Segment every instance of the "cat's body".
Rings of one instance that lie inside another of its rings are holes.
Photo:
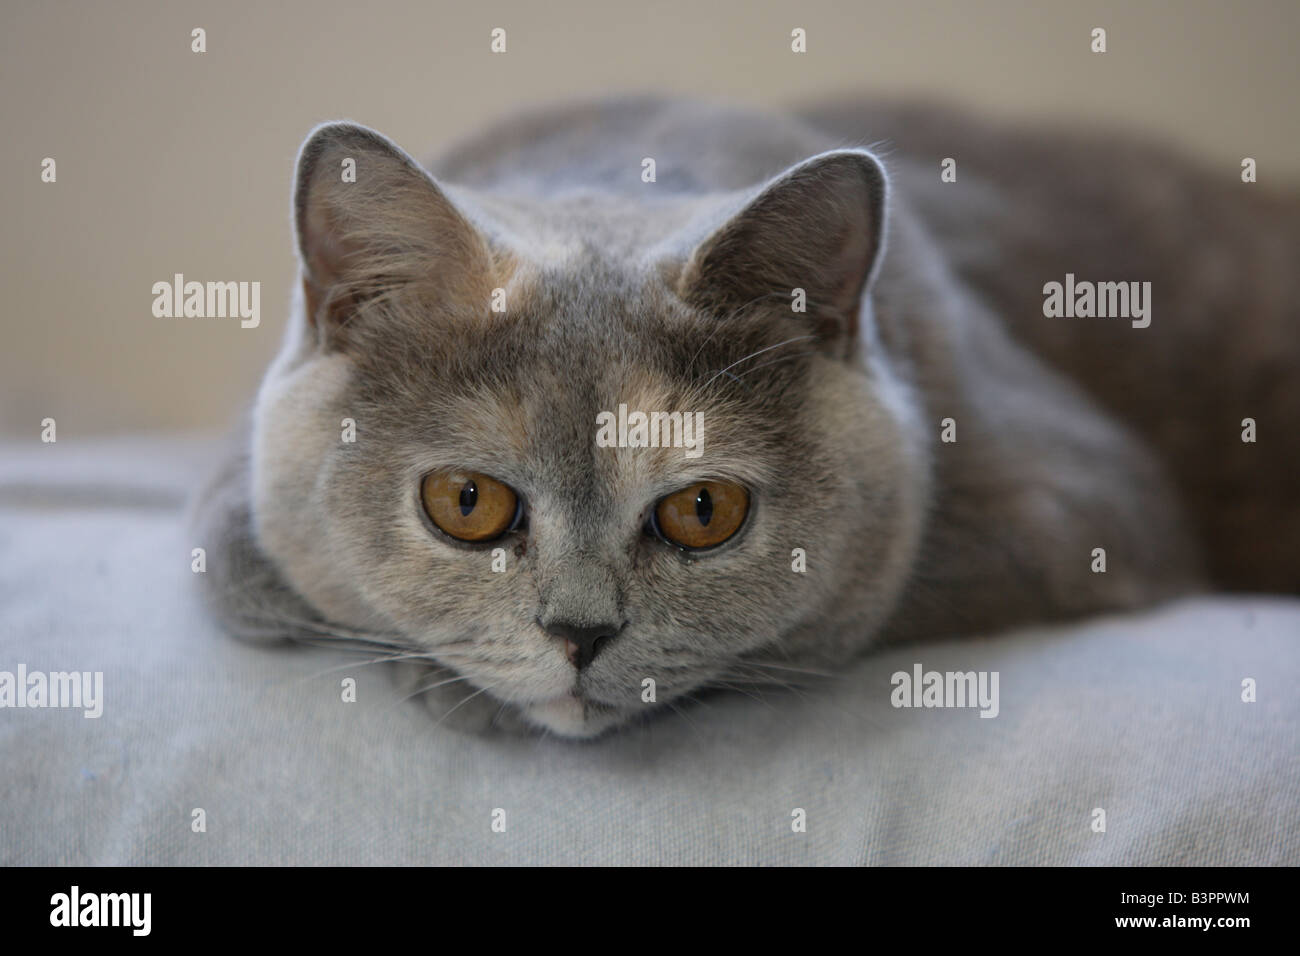
[[[1107,172],[1089,163],[1086,189],[1070,180],[1071,161],[1039,170],[1057,185],[1001,180],[998,154],[966,126],[947,148],[937,114],[828,108],[801,120],[743,110],[646,99],[572,107],[505,123],[442,157],[428,183],[389,144],[352,126],[325,127],[304,149],[295,208],[306,281],[284,346],[259,395],[250,450],[234,460],[200,506],[219,609],[233,631],[369,634],[428,655],[464,687],[563,735],[586,736],[654,709],[642,697],[650,677],[661,705],[710,685],[760,683],[837,665],[876,640],[979,631],[1148,604],[1205,585],[1207,566],[1226,584],[1292,589],[1300,582],[1299,534],[1257,550],[1250,543],[1262,524],[1300,530],[1291,486],[1300,421],[1294,392],[1259,383],[1259,369],[1300,369],[1294,289],[1295,207],[1236,208],[1225,187],[1172,167],[1153,198],[1132,181],[1116,184],[1114,210],[1102,201]],[[519,491],[528,522],[498,541],[509,567],[493,572],[491,552],[441,539],[418,514],[420,475],[454,466],[493,476]],[[752,505],[742,530],[711,553],[684,553],[642,532],[658,498],[692,482],[718,478],[748,488]],[[596,415],[619,407],[702,411],[706,453],[695,463],[662,449],[597,447]],[[1044,317],[1042,287],[1069,272],[1094,281],[1153,281],[1152,325],[1142,330],[1118,319]],[[1180,278],[1167,217],[1181,214],[1205,231],[1216,223],[1182,211],[1197,198],[1212,202],[1232,232],[1191,245],[1209,265]],[[552,635],[554,622],[611,629],[612,644],[579,670]],[[1207,294],[1208,268],[1230,289],[1244,267],[1257,285],[1229,303]],[[890,139],[888,187],[873,157],[849,146]],[[1210,505],[1235,488],[1227,507],[1250,524],[1240,538]],[[1135,190],[1155,216],[1149,241],[1124,197]],[[1269,436],[1241,451],[1241,418],[1254,416]],[[1008,144],[1014,169],[1032,161],[1033,139]],[[357,158],[357,183],[337,184],[340,160]],[[958,157],[958,182],[940,183],[940,158]],[[1205,387],[1226,358],[1222,402]],[[357,442],[339,441],[343,418],[356,421]],[[1251,303],[1234,340],[1232,304]],[[794,289],[807,292],[807,313],[790,308]],[[505,312],[489,311],[494,289],[504,294]],[[1121,156],[1115,177],[1142,170]]]
[[[877,128],[891,138],[890,151],[918,162],[900,184],[961,280],[986,300],[1020,343],[1082,385],[1103,408],[1127,424],[1160,456],[1184,503],[1213,583],[1230,590],[1300,592],[1300,194],[1242,180],[1237,166],[1205,171],[1169,151],[1123,135],[977,122],[948,110],[915,107],[867,108],[843,102],[808,109],[807,120],[848,138]],[[1152,281],[1155,313],[1151,326],[1137,331],[1121,320],[1044,318],[1042,285],[1068,273],[1090,280]],[[933,173],[942,157],[959,156],[963,187],[957,197]],[[1255,443],[1241,441],[1244,418],[1255,419],[1259,430]]]

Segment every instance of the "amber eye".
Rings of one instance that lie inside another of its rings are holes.
[[[450,536],[465,541],[486,541],[500,536],[513,526],[519,513],[518,497],[512,489],[495,479],[479,473],[449,471],[429,474],[423,480],[421,490],[422,501],[426,512],[435,525]]]
[[[703,480],[662,499],[655,509],[655,525],[661,536],[672,543],[691,549],[705,549],[721,544],[735,533],[743,522],[748,510],[749,498],[747,491],[740,485]]]

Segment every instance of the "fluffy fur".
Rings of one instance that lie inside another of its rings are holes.
[[[1063,141],[1060,154],[1032,135],[978,128],[937,113],[827,106],[798,117],[643,98],[570,107],[506,122],[444,155],[431,176],[380,134],[346,123],[316,129],[301,153],[293,205],[304,277],[282,350],[262,384],[247,437],[197,504],[214,608],[234,633],[345,641],[417,663],[437,708],[584,737],[690,698],[704,688],[785,684],[834,667],[878,640],[986,630],[1156,602],[1204,585],[1208,566],[1224,584],[1296,587],[1296,544],[1242,545],[1219,508],[1300,532],[1291,486],[1300,418],[1294,396],[1265,388],[1247,367],[1212,371],[1245,351],[1267,366],[1297,370],[1293,206],[1237,194],[1159,153]],[[493,573],[491,551],[434,535],[420,513],[419,478],[438,467],[483,471],[516,488],[527,503],[527,529],[506,537],[507,571]],[[743,531],[712,553],[686,554],[642,533],[657,499],[705,477],[744,483],[753,503]],[[1153,327],[1042,317],[1041,285],[1070,271],[1089,278],[1155,280]],[[674,449],[597,448],[595,415],[619,405],[704,412],[705,456],[691,461]],[[579,672],[543,623],[620,624],[618,639]],[[1257,416],[1268,439],[1241,449],[1238,420]],[[938,160],[959,156],[958,184],[940,184]],[[1208,264],[1230,292],[1210,296],[1200,264]],[[1224,352],[1230,334],[1278,338]],[[882,152],[861,148],[866,135],[898,139]],[[943,418],[956,420],[957,442],[938,441]],[[341,419],[356,420],[357,442],[340,441]],[[791,311],[793,288],[807,290],[808,312]],[[1090,570],[1095,547],[1107,549],[1107,573]],[[341,182],[342,159],[356,159],[357,182]],[[640,180],[645,156],[657,160],[657,182]],[[792,549],[807,551],[807,573],[792,572]],[[642,702],[644,678],[656,680],[657,704]],[[505,313],[488,308],[495,288],[505,289]]]

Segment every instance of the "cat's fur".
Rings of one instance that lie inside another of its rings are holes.
[[[1295,202],[1190,169],[1156,149],[978,126],[940,112],[832,106],[793,116],[650,98],[577,105],[508,121],[443,156],[431,178],[381,136],[344,123],[318,128],[301,153],[294,207],[304,278],[284,344],[259,393],[249,440],[198,502],[214,603],[230,630],[254,636],[310,635],[384,644],[432,665],[467,707],[571,736],[588,736],[711,687],[779,683],[835,667],[876,640],[975,632],[1153,603],[1211,583],[1293,590],[1300,581],[1300,512],[1293,492],[1300,408],[1290,377],[1300,368]],[[505,539],[507,571],[493,573],[490,552],[433,535],[420,515],[419,477],[441,466],[483,471],[518,489],[528,505],[528,528]],[[642,533],[656,499],[703,477],[736,480],[750,489],[753,509],[742,532],[711,554],[685,554]],[[1069,271],[1083,279],[1153,281],[1153,323],[1145,330],[1116,319],[1046,319],[1041,288]],[[706,453],[595,446],[596,414],[619,406],[704,412]],[[580,673],[542,622],[622,623],[620,636]],[[940,183],[939,159],[958,157],[958,183]],[[1260,442],[1242,445],[1240,419],[1259,420]],[[807,290],[808,312],[791,311],[793,288]],[[957,442],[938,441],[944,418],[956,421]],[[356,443],[340,441],[342,419],[356,420]],[[356,159],[357,182],[342,183],[343,158]],[[657,705],[642,702],[643,679],[656,680]],[[494,288],[505,289],[506,313],[489,310]],[[807,552],[807,573],[792,571],[792,549]],[[642,158],[656,159],[656,182],[642,181]],[[1106,549],[1106,573],[1093,572],[1093,548]],[[884,139],[883,162],[859,144]]]

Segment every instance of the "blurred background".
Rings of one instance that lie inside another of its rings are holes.
[[[944,99],[995,115],[1110,124],[1171,141],[1235,178],[1243,155],[1257,159],[1261,182],[1300,179],[1300,111],[1295,104],[1300,5],[1296,0],[1127,0],[1069,3],[1038,0],[911,0],[907,2],[723,0],[460,2],[65,2],[5,0],[0,15],[0,63],[3,346],[0,350],[0,434],[37,437],[42,417],[56,418],[59,438],[177,428],[224,430],[248,401],[282,334],[295,267],[288,211],[293,159],[304,134],[319,121],[346,117],[377,128],[420,157],[499,114],[555,99],[626,90],[675,92],[776,106],[846,92]],[[151,286],[180,272],[191,280],[261,281],[261,327],[243,330],[238,320],[154,318]],[[1089,52],[1092,28],[1107,29],[1107,54]],[[488,51],[494,27],[507,30],[507,54]],[[791,30],[807,30],[807,54],[790,53]],[[206,30],[207,53],[191,53],[193,28]],[[57,162],[57,183],[40,181],[45,157]]]

